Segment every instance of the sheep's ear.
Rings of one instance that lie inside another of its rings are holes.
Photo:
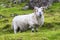
[[[45,8],[44,7],[40,7],[43,12]]]
[[[45,9],[43,7],[39,7],[43,10]]]
[[[34,11],[35,13],[38,9],[38,7],[34,7]]]

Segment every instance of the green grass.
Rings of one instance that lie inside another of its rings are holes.
[[[21,8],[25,5],[20,4],[22,5],[20,7],[19,5],[14,7],[9,8],[5,8],[1,7],[3,8],[0,7],[1,9],[0,10],[0,14],[6,17],[7,18],[1,18],[0,21],[0,40],[60,40],[60,3],[54,3],[53,6],[49,7],[45,12],[44,14],[45,18],[45,21],[43,22],[45,22],[43,26],[39,28],[39,31],[37,32],[32,33],[31,30],[25,31],[27,32],[21,32],[23,33],[18,32],[17,34],[14,34],[12,28],[11,30],[11,25],[13,17],[10,17],[10,14],[15,13],[20,14],[18,15],[28,14],[33,12],[33,10],[28,10],[30,9],[26,10],[21,10]],[[9,21],[4,21],[7,19]],[[24,4],[24,3],[23,2],[23,4]]]

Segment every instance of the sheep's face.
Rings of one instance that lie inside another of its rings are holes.
[[[43,8],[41,6],[40,8],[36,7],[33,9],[35,10],[35,14],[39,17],[41,17],[43,14]]]

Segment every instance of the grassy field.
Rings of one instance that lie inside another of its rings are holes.
[[[29,30],[25,32],[19,33],[19,32],[16,34],[14,34],[12,28],[11,30],[11,25],[13,17],[10,16],[10,14],[14,13],[15,14],[19,14],[19,15],[31,13],[34,11],[32,10],[27,9],[29,10],[22,10],[20,9],[24,6],[21,4],[20,6],[18,5],[14,7],[9,8],[5,8],[0,6],[0,15],[3,15],[5,17],[1,18],[0,19],[0,40],[60,40],[60,3],[54,3],[52,6],[47,9],[46,9],[44,14],[45,18],[44,25],[41,27],[40,27],[38,32],[36,32],[32,33],[31,30]]]

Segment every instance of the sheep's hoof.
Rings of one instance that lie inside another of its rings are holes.
[[[21,34],[23,31],[20,31]]]
[[[34,32],[33,30],[32,32]]]
[[[38,32],[37,29],[36,32]]]

